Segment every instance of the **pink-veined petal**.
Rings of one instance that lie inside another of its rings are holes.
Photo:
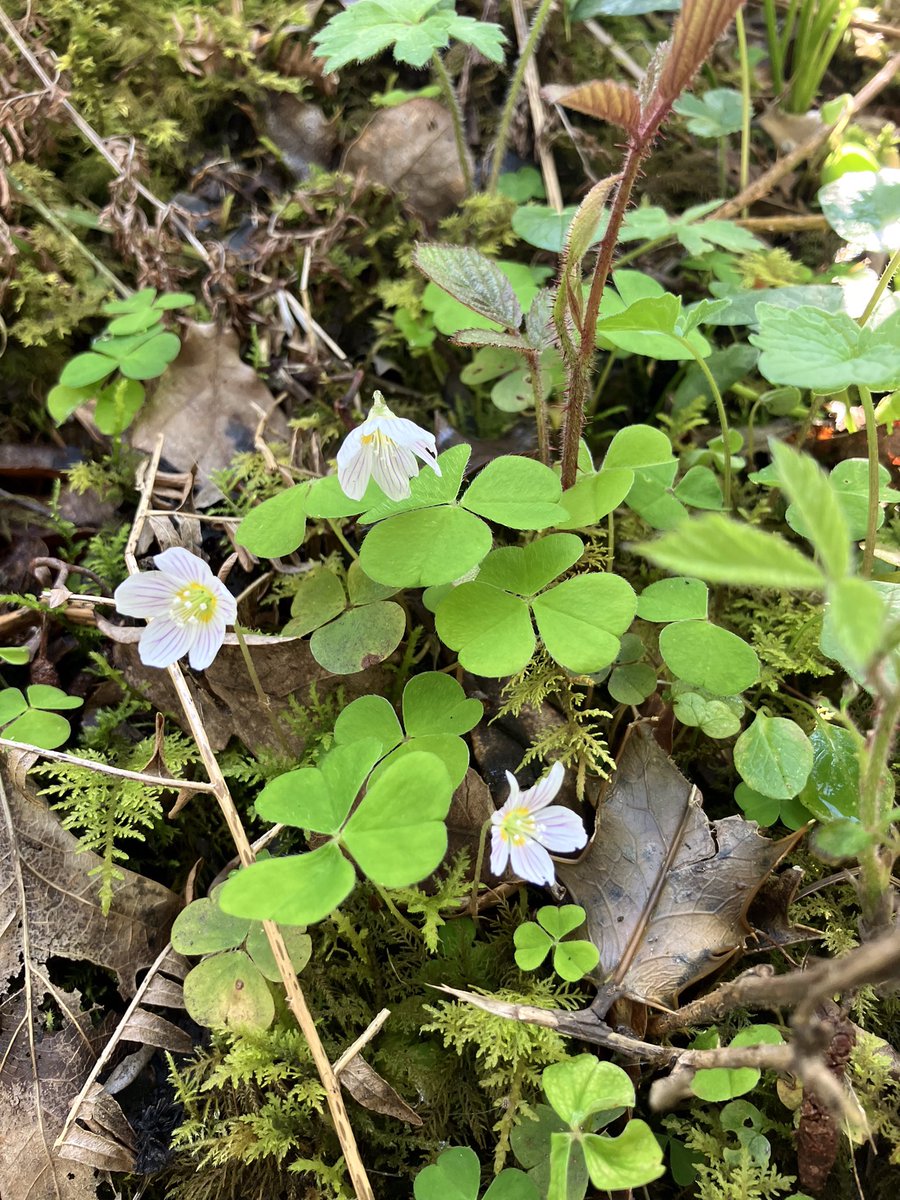
[[[437,452],[435,437],[408,419],[393,417],[387,418],[377,418],[380,428],[397,444],[404,447],[421,458],[440,476],[441,471],[436,461]]]
[[[491,872],[498,877],[505,872],[510,856],[510,849],[508,841],[504,838],[499,828],[495,825],[491,831],[491,853],[490,862]]]
[[[507,799],[495,815],[495,817],[499,814],[505,815],[516,807],[521,806],[521,792],[518,782],[515,777],[510,771],[505,772],[509,788],[509,794]]]
[[[522,879],[536,884],[551,885],[556,880],[553,864],[547,851],[535,841],[529,839],[522,845],[510,847],[510,858],[513,871]]]
[[[556,762],[548,774],[537,782],[532,788],[522,794],[522,803],[533,812],[549,805],[556,796],[562,784],[566,772],[561,762]]]
[[[216,618],[226,625],[234,624],[237,614],[237,602],[222,581],[214,577],[214,581],[211,586],[211,590],[216,598],[218,603]]]
[[[208,587],[215,578],[206,561],[182,547],[171,547],[154,557],[154,562],[158,570],[165,573],[180,583],[198,583]]]
[[[139,644],[139,656],[144,665],[163,668],[171,665],[188,652],[196,637],[196,624],[179,624],[166,618],[157,618],[151,622],[142,633]]]
[[[149,618],[168,616],[174,596],[175,588],[170,577],[157,571],[130,576],[115,589],[114,597],[117,613],[127,616]]]
[[[398,501],[408,498],[411,493],[409,481],[410,475],[404,468],[408,465],[399,448],[388,446],[373,457],[372,473],[376,483],[391,500]],[[418,474],[418,468],[413,460],[413,475]]]
[[[347,444],[346,440],[337,456],[338,478],[341,489],[348,498],[359,501],[364,495],[372,473],[373,451],[372,447],[359,444],[354,453],[341,457]]]
[[[196,636],[189,652],[189,661],[192,668],[198,671],[206,669],[213,661],[224,641],[225,633],[225,621],[216,619],[204,626],[198,623]]]
[[[568,852],[581,849],[587,844],[588,837],[581,818],[574,812],[561,806],[552,806],[536,814],[535,821],[537,827],[536,838],[549,850],[560,852]]]

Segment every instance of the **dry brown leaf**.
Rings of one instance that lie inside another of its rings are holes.
[[[0,1196],[33,1200],[81,1200],[95,1195],[94,1171],[83,1161],[62,1162],[53,1145],[73,1098],[93,1064],[109,1031],[106,1025],[94,1026],[89,1013],[81,1012],[81,997],[55,986],[46,965],[51,957],[91,962],[116,974],[123,995],[134,994],[136,972],[152,962],[181,901],[163,886],[127,871],[115,891],[110,914],[102,916],[98,898],[100,883],[87,874],[101,862],[94,853],[77,853],[77,840],[65,830],[30,787],[21,787],[0,771],[0,905],[0,1140]],[[61,1017],[61,1026],[52,1033],[40,1008],[47,997]]]
[[[403,195],[411,207],[430,223],[450,213],[464,199],[466,188],[459,162],[450,112],[435,100],[420,97],[381,111],[376,115],[349,149],[344,164],[347,171],[366,175],[371,180]]]
[[[261,414],[274,408],[273,396],[252,367],[240,360],[238,336],[232,329],[221,330],[214,324],[189,324],[183,335],[181,352],[165,373],[131,429],[131,442],[136,448],[152,453],[160,433],[165,437],[164,457],[177,471],[188,471],[197,464],[197,506],[207,506],[222,496],[210,479],[210,473],[228,467],[237,453],[252,450]],[[287,427],[281,412],[273,412],[267,426],[273,440],[286,439]]]
[[[547,101],[589,116],[618,125],[630,133],[635,133],[639,127],[641,112],[639,96],[632,88],[609,80],[593,80],[573,87],[562,85],[548,85],[542,89],[542,95]]]
[[[685,779],[655,741],[648,726],[633,726],[621,755],[612,787],[598,813],[596,833],[583,857],[576,863],[558,863],[557,873],[573,900],[585,909],[588,935],[602,953],[599,969],[611,998],[624,997],[665,1006],[674,1005],[682,989],[719,967],[743,945],[750,931],[746,918],[747,907],[776,863],[797,839],[772,842],[760,835],[757,824],[736,816],[710,823],[702,810],[700,792]]]
[[[408,1123],[417,1127],[423,1124],[422,1119],[402,1098],[358,1053],[340,1071],[340,1082],[359,1104],[370,1110]]]

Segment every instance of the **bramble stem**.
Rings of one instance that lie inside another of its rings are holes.
[[[540,353],[536,350],[527,352],[525,356],[529,366],[529,374],[533,395],[539,457],[541,462],[546,466],[550,466],[550,442],[547,407],[544,397],[540,360]]]
[[[454,134],[466,196],[472,193],[472,170],[465,135],[462,112],[453,82],[440,55],[435,51],[432,56],[432,63],[438,83],[451,115]]]
[[[555,0],[542,0],[536,13],[526,42],[520,54],[499,121],[487,191],[491,193],[496,191],[516,104],[524,81],[526,68],[534,55]]]
[[[867,526],[861,574],[867,578],[871,576],[874,560],[879,511],[880,471],[877,426],[871,391],[862,385],[858,385],[858,391],[865,415],[865,425],[868,465],[868,491]]]

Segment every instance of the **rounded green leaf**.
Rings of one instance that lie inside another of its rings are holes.
[[[760,1080],[761,1073],[757,1068],[712,1068],[697,1070],[691,1082],[691,1091],[701,1099],[711,1102],[719,1102],[731,1100],[752,1090]],[[740,1031],[731,1041],[730,1046],[749,1046],[761,1044],[781,1044],[783,1039],[779,1031],[772,1025],[754,1025]]]
[[[532,606],[537,626],[547,652],[565,669],[578,673],[594,673],[613,662],[619,650],[619,637],[629,626],[635,615],[636,599],[632,587],[618,575],[597,573],[583,575],[564,581],[535,598]]]
[[[343,834],[344,843],[364,873],[375,883],[385,887],[405,887],[419,882],[437,868],[446,853],[447,839],[445,821],[453,791],[446,767],[433,753],[413,752],[402,756],[375,780],[345,826]]]
[[[603,469],[615,468],[633,468],[672,463],[674,457],[671,444],[667,435],[654,427],[640,424],[628,426],[618,431],[611,442],[604,461]]]
[[[800,799],[806,809],[820,820],[828,821],[838,817],[858,817],[860,783],[857,740],[851,730],[819,720],[809,737],[813,750],[813,766],[809,777],[800,795]]]
[[[339,830],[371,769],[382,753],[381,742],[370,737],[336,747],[320,760],[319,766],[295,770],[276,777],[265,786],[255,801],[256,812],[264,819],[327,834],[334,834]]]
[[[527,604],[522,600],[496,588],[476,581],[456,587],[439,605],[436,614],[436,627],[438,635],[445,645],[458,652],[459,660],[465,669],[487,677],[500,677],[516,673],[530,661],[535,649],[535,637]]]
[[[771,797],[765,796],[751,788],[747,784],[742,782],[735,789],[735,800],[744,813],[748,820],[756,821],[760,826],[767,827],[775,824],[779,819],[781,812],[781,802]]]
[[[571,941],[563,941],[556,945],[553,952],[553,964],[555,973],[568,982],[577,982],[593,971],[599,962],[600,956],[598,948],[592,943],[585,940],[575,940]]]
[[[99,382],[106,378],[115,369],[115,364],[107,357],[103,355],[89,352],[76,356],[65,366],[60,376],[60,384],[68,388],[80,389]]]
[[[536,1183],[527,1175],[516,1168],[506,1168],[493,1180],[484,1194],[483,1200],[542,1200]]]
[[[257,968],[242,950],[217,954],[204,960],[191,970],[185,978],[183,994],[186,1008],[189,1014],[198,1024],[211,1028],[268,1028],[274,1016],[274,1001],[267,984]]]
[[[49,391],[47,398],[47,405],[50,415],[57,424],[61,424],[79,407],[96,394],[96,388],[92,386],[75,387],[58,384]]]
[[[540,908],[536,915],[538,923],[555,939],[559,939],[578,928],[585,920],[585,911],[580,905],[570,904],[557,907],[550,905]]]
[[[308,482],[291,487],[256,506],[245,516],[236,530],[235,541],[261,558],[279,558],[291,553],[301,545],[305,537],[306,515],[305,505],[310,489]]]
[[[26,665],[29,661],[29,651],[27,647],[0,647],[0,661],[5,662],[11,665]]]
[[[406,755],[413,753],[425,752],[436,755],[445,765],[454,791],[464,778],[468,769],[470,757],[468,747],[461,737],[450,734],[431,734],[414,737],[400,744],[383,759],[372,772],[371,780],[372,784],[390,765]]]
[[[874,838],[858,821],[845,818],[839,818],[818,826],[813,830],[812,847],[816,856],[828,862],[837,863],[847,859],[858,857],[872,845]]]
[[[238,947],[245,941],[251,925],[247,919],[234,917],[223,912],[214,898],[204,897],[193,902],[183,909],[176,918],[171,931],[171,944],[176,952],[186,955],[203,955]]]
[[[377,524],[367,535],[360,552],[360,565],[370,577],[378,582],[397,587],[423,587],[452,582],[464,576],[483,559],[490,549],[492,540],[489,527],[476,516],[460,508],[437,507],[406,512]]]
[[[613,467],[594,474],[580,476],[574,485],[562,494],[560,504],[565,510],[565,518],[555,521],[555,527],[561,529],[578,529],[593,526],[623,503],[634,483],[634,472],[624,467]]]
[[[664,1174],[663,1152],[651,1128],[643,1120],[634,1119],[629,1122],[622,1134],[614,1138],[605,1135],[587,1134],[583,1137],[582,1147],[588,1172],[594,1186],[602,1191],[617,1191],[641,1187]]]
[[[553,533],[537,539],[522,547],[503,547],[491,552],[480,566],[478,581],[524,596],[531,596],[544,588],[578,561],[584,551],[584,543],[577,535],[569,533]]]
[[[161,332],[135,348],[118,360],[118,368],[124,376],[131,379],[144,380],[153,379],[162,375],[166,368],[179,354],[181,347],[180,339],[172,332]]]
[[[28,703],[34,709],[68,710],[80,708],[84,703],[83,698],[69,695],[55,686],[43,684],[29,685],[26,691]]]
[[[380,744],[381,754],[385,754],[399,744],[403,737],[403,731],[391,703],[383,696],[367,695],[355,699],[341,711],[334,726],[334,738],[338,746],[374,737]]]
[[[116,318],[107,325],[107,333],[116,336],[125,336],[143,332],[155,325],[162,319],[162,312],[152,306],[148,306]]]
[[[312,518],[323,519],[338,519],[356,515],[384,501],[384,494],[374,480],[370,480],[364,496],[357,500],[349,499],[342,490],[337,475],[331,475],[317,479],[311,484],[306,505],[307,515]]]
[[[813,765],[813,749],[808,737],[795,722],[786,718],[771,717],[759,712],[752,724],[739,736],[734,749],[734,764],[742,778],[753,790],[775,799],[786,800],[798,795],[806,783]]]
[[[3,730],[3,736],[10,740],[22,742],[45,749],[55,749],[64,743],[71,734],[70,724],[65,718],[55,713],[36,710],[29,710],[15,720]]]
[[[220,897],[220,905],[225,912],[258,920],[271,920],[288,925],[308,925],[324,919],[352,892],[356,877],[353,867],[342,853],[338,844],[333,841],[304,854],[262,860],[242,869],[224,883]]]
[[[99,430],[107,436],[117,436],[128,428],[143,404],[145,397],[145,390],[141,383],[131,379],[120,378],[107,385],[97,393],[97,400],[94,412],[94,420]]]
[[[664,661],[675,677],[689,684],[704,688],[717,696],[730,696],[742,692],[758,680],[760,667],[759,660],[753,648],[734,633],[702,620],[686,620],[667,625],[660,633],[659,648]]]
[[[112,301],[108,301],[102,305],[101,311],[105,314],[129,313],[150,308],[154,305],[157,295],[156,288],[145,288],[124,298]]]
[[[676,719],[686,726],[699,728],[711,738],[720,739],[732,737],[740,731],[744,705],[737,697],[711,697],[685,688],[675,696],[673,703],[673,709]]]
[[[637,600],[637,615],[645,620],[659,623],[706,618],[708,607],[708,588],[702,581],[692,578],[676,577],[661,580],[646,587]]]
[[[190,294],[183,292],[162,293],[152,304],[158,309],[163,310],[169,310],[184,307],[189,307],[195,303],[195,298]]]
[[[246,950],[256,966],[265,978],[273,982],[281,982],[281,976],[265,931],[261,924],[253,923],[246,941]],[[295,973],[299,974],[307,964],[311,956],[312,944],[310,937],[303,926],[278,926],[282,936],[290,961]]]
[[[316,630],[310,640],[310,649],[316,661],[334,675],[350,675],[378,664],[390,656],[402,640],[406,627],[406,616],[401,606],[392,601],[381,601],[349,610],[336,620]]]
[[[617,703],[635,706],[641,704],[657,689],[657,672],[647,663],[630,663],[616,666],[611,673],[607,684],[607,688],[611,696]]]
[[[685,505],[706,510],[719,510],[723,508],[723,495],[716,476],[708,467],[697,465],[690,468],[674,490],[675,497]]]
[[[0,693],[0,727],[28,710],[28,703],[20,689],[16,688],[5,688]]]
[[[611,1108],[634,1106],[635,1098],[634,1087],[625,1071],[612,1063],[601,1061],[591,1054],[582,1054],[576,1057],[548,1066],[542,1073],[542,1083],[546,1097],[554,1110],[572,1128],[579,1129],[592,1114]]]
[[[414,737],[430,734],[463,734],[475,727],[483,714],[483,703],[474,699],[467,699],[464,690],[452,675],[432,671],[413,676],[404,689],[402,700],[403,719],[407,734]]]
[[[858,252],[861,250],[892,253],[900,248],[900,169],[883,168],[877,171],[855,171],[844,174],[819,190],[818,197],[824,215],[833,229]]]
[[[517,926],[514,931],[515,961],[521,970],[529,971],[534,970],[542,964],[553,946],[553,940],[546,932],[533,922],[526,922]]]
[[[343,585],[335,573],[327,568],[321,567],[309,572],[302,577],[291,604],[292,618],[283,629],[285,636],[304,636],[323,625],[344,611],[347,601]]]
[[[480,1187],[481,1167],[476,1153],[467,1147],[455,1147],[443,1151],[436,1162],[418,1173],[414,1182],[414,1200],[477,1200]]]
[[[362,569],[358,560],[354,560],[348,569],[347,576],[347,586],[350,603],[355,606],[360,606],[380,600],[387,599],[394,595],[397,589],[393,587],[380,584],[369,578]]]
[[[560,507],[561,485],[558,477],[550,468],[537,461],[519,456],[508,455],[494,459],[478,475],[462,497],[461,504],[467,509],[487,519],[514,529],[537,530],[546,528],[565,518],[565,511]]]

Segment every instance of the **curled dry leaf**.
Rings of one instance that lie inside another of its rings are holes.
[[[76,1160],[63,1161],[53,1146],[71,1102],[91,1068],[110,1030],[105,1026],[94,1027],[89,1013],[81,1011],[81,996],[55,986],[48,962],[52,957],[91,962],[115,974],[123,996],[134,994],[136,973],[154,960],[180,902],[176,895],[159,884],[127,871],[115,892],[110,913],[104,918],[98,898],[100,883],[88,874],[101,860],[91,853],[78,853],[77,843],[29,786],[19,784],[0,771],[0,875],[5,885],[0,894],[0,1163],[0,1195],[35,1200],[81,1200],[95,1195],[93,1170],[83,1157],[88,1132],[105,1139],[103,1132],[87,1130]],[[47,999],[61,1015],[62,1025],[51,1033],[40,1009]],[[103,1159],[120,1153],[104,1144]],[[114,1120],[107,1109],[107,1125]]]
[[[402,1098],[391,1085],[378,1074],[358,1053],[341,1069],[340,1082],[360,1105],[370,1110],[408,1123],[417,1127],[423,1124],[422,1119]]]
[[[450,213],[465,196],[465,183],[459,163],[450,112],[437,101],[420,97],[381,111],[373,118],[347,152],[344,166],[349,172],[364,174],[371,180],[405,196],[409,206],[430,223]]]
[[[672,1007],[683,989],[722,965],[743,946],[751,930],[746,918],[748,906],[771,870],[796,840],[795,836],[775,843],[759,835],[757,824],[736,816],[710,823],[702,810],[700,792],[685,779],[655,741],[647,725],[633,726],[620,757],[613,785],[598,812],[597,831],[583,857],[573,864],[558,863],[558,876],[574,900],[585,909],[587,933],[602,954],[597,972],[611,1001],[621,997]]]
[[[151,453],[160,434],[165,436],[165,459],[180,472],[197,467],[197,506],[204,507],[221,497],[221,491],[210,481],[211,472],[228,468],[237,453],[253,450],[254,434],[262,412],[268,412],[274,405],[273,397],[253,368],[240,359],[238,337],[232,329],[219,329],[215,324],[189,324],[183,336],[181,352],[165,373],[132,427],[131,440],[135,448]],[[268,430],[274,439],[286,438],[286,422],[278,411],[269,419]]]

